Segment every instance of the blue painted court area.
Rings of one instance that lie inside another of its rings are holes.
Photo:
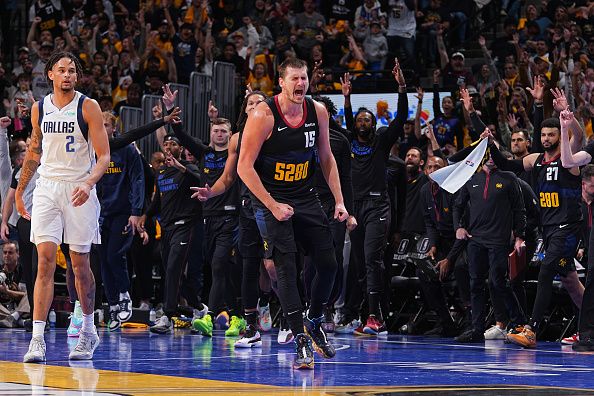
[[[102,343],[96,352],[93,362],[85,367],[128,373],[139,373],[289,387],[379,386],[490,385],[513,385],[550,386],[568,388],[594,389],[594,355],[573,353],[570,346],[541,342],[536,350],[526,350],[498,341],[488,341],[484,344],[464,345],[454,343],[451,339],[393,336],[382,338],[363,338],[349,335],[333,337],[338,350],[335,359],[325,360],[316,355],[316,365],[314,371],[294,371],[291,367],[293,356],[292,345],[277,345],[275,333],[263,334],[263,348],[247,350],[234,348],[235,338],[225,338],[222,332],[210,338],[192,334],[183,328],[170,335],[154,335],[146,331],[130,330],[114,333],[100,332]],[[20,362],[27,349],[31,334],[20,330],[0,330],[0,361]],[[46,333],[48,365],[69,367],[68,352],[76,344],[76,339],[68,339],[65,330],[60,329]]]

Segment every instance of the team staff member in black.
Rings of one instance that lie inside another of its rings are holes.
[[[532,185],[540,206],[540,223],[542,227],[545,257],[540,267],[537,293],[530,321],[521,331],[512,331],[508,333],[507,340],[525,347],[531,348],[536,346],[536,331],[550,303],[553,280],[556,275],[560,273],[562,283],[577,307],[581,306],[584,289],[578,278],[574,263],[579,241],[581,217],[580,201],[581,197],[581,184],[579,168],[575,167],[566,170],[560,157],[560,123],[558,118],[548,118],[541,123],[540,138],[545,153],[533,153],[520,160],[507,161],[494,144],[490,146],[490,150],[494,160],[500,168],[513,171],[519,168],[532,171],[533,180]],[[570,124],[574,122],[571,116]]]
[[[513,323],[524,324],[523,314],[506,279],[508,263],[508,249],[512,232],[515,237],[515,249],[519,251],[523,243],[526,224],[526,217],[524,205],[517,177],[512,173],[498,170],[490,156],[482,168],[483,172],[475,173],[458,192],[458,197],[454,206],[453,221],[456,228],[456,238],[469,240],[467,247],[471,289],[472,329],[455,338],[459,342],[484,342],[484,328],[486,313],[486,298],[485,281],[488,277],[493,293],[492,303],[496,308],[495,313],[507,313]],[[461,219],[468,206],[469,220],[466,229],[462,224]],[[497,318],[498,321],[509,322],[504,318]]]
[[[312,337],[317,351],[326,357],[334,357],[335,351],[322,330],[323,306],[328,300],[337,267],[328,219],[322,209],[312,184],[316,146],[321,170],[325,176],[335,200],[335,217],[341,222],[349,217],[344,205],[337,168],[329,143],[328,115],[324,106],[305,97],[309,85],[306,62],[298,59],[287,59],[279,67],[279,81],[282,91],[278,96],[259,104],[248,119],[244,132],[238,165],[238,174],[254,196],[253,204],[256,220],[264,241],[266,257],[273,257],[277,272],[279,297],[290,327],[295,336],[297,355],[293,366],[297,368],[312,368],[314,363],[309,336],[303,333],[304,323],[308,334]],[[310,308],[304,321],[302,314],[302,308],[296,281],[297,277],[295,257],[297,250],[296,241],[302,243],[308,253],[312,255],[316,268],[316,275],[312,283]]]
[[[164,314],[150,330],[155,333],[164,334],[170,332],[173,327],[173,322],[169,319],[176,314],[180,281],[186,262],[187,254],[195,221],[201,217],[201,203],[191,198],[190,187],[200,182],[199,172],[197,167],[181,159],[182,147],[177,137],[173,135],[166,135],[163,144],[166,151],[166,157],[165,166],[159,169],[155,184],[156,188],[153,200],[144,216],[151,217],[159,213],[162,232],[161,245],[161,254],[166,273],[165,272]],[[201,310],[205,307],[192,307]],[[145,223],[143,218],[141,224]]]
[[[591,232],[588,243],[588,265],[586,283],[581,305],[578,329],[579,333],[579,341],[573,344],[572,348],[576,351],[594,351],[594,253],[594,233]],[[590,163],[594,157],[594,143],[590,143],[583,149],[572,154],[573,147],[570,147],[570,141],[567,129],[563,127],[564,122],[562,120],[561,139],[561,162],[565,168],[573,169]]]
[[[369,313],[365,326],[354,331],[373,335],[388,334],[382,315],[381,308],[382,295],[384,291],[384,269],[383,256],[386,245],[390,222],[390,204],[387,191],[386,170],[391,148],[399,135],[403,133],[403,127],[408,115],[408,102],[405,80],[397,58],[392,73],[398,85],[398,102],[397,115],[386,129],[376,134],[376,117],[369,109],[360,109],[355,116],[354,129],[351,122],[352,114],[350,102],[350,89],[343,91],[345,98],[345,113],[347,117],[347,125],[352,132],[346,136],[351,142],[352,171],[355,217],[360,224],[350,235],[351,241],[351,258],[350,265],[360,268],[365,264],[366,272],[366,285]],[[344,79],[340,82],[350,87],[349,75],[345,74]]]

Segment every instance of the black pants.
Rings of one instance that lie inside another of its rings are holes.
[[[235,266],[234,248],[236,245],[236,238],[238,231],[238,216],[234,214],[230,215],[210,216],[204,218],[204,229],[206,244],[206,257],[210,261],[212,273],[212,283],[209,298],[209,308],[215,315],[228,308],[237,310],[236,303],[237,297],[240,293],[238,286],[236,291],[236,286],[232,279],[232,272],[237,271],[242,272]]]
[[[311,255],[316,274],[311,283],[310,317],[320,316],[331,294],[337,268],[332,237],[329,226],[329,222],[317,198],[313,197],[305,197],[297,202],[288,202],[294,209],[294,215],[287,221],[278,221],[269,210],[259,203],[254,203],[254,212],[257,224],[264,242],[265,258],[273,258],[278,280],[279,297],[283,311],[287,316],[291,329],[295,334],[303,332],[303,324],[301,316],[302,305],[296,280],[297,276],[297,265],[296,261],[297,243],[302,246],[306,254]]]
[[[191,307],[199,308],[202,304],[202,300],[201,296],[204,282],[203,279],[203,270],[204,258],[202,249],[204,241],[204,227],[202,221],[195,221],[194,229],[187,259],[187,269],[183,277],[181,288],[181,294],[186,300]]]
[[[576,270],[574,262],[574,258],[577,251],[581,229],[579,223],[573,224],[543,226],[543,240],[545,251],[545,257],[540,267],[539,274],[537,292],[531,318],[529,324],[533,327],[538,327],[545,313],[549,306],[552,293],[552,287],[554,278],[558,274],[564,277],[571,272]]]
[[[355,201],[355,215],[359,225],[350,233],[351,243],[350,265],[359,268],[365,267],[366,291],[369,300],[369,314],[380,314],[379,302],[384,291],[384,253],[387,241],[387,234],[390,223],[390,204],[387,197],[383,196],[364,200]],[[369,295],[378,295],[378,298],[370,299]],[[362,274],[359,269],[357,273]]]
[[[126,255],[131,246],[133,238],[132,231],[127,229],[129,215],[123,215],[119,215],[104,217],[101,224],[101,243],[98,247],[101,263],[101,274],[103,282],[104,290],[107,300],[110,305],[117,305],[120,299],[118,294],[130,291],[130,278],[128,272]]]
[[[243,263],[241,292],[244,309],[248,310],[252,310],[257,308],[259,293],[259,280],[260,270],[263,254],[263,242],[255,219],[244,216],[240,216],[239,221],[239,250],[241,254]]]
[[[490,286],[493,290],[492,303],[496,312],[507,312],[509,321],[516,323],[525,323],[525,319],[517,301],[508,283],[508,246],[488,246],[480,243],[471,238],[467,245],[471,290],[472,322],[475,333],[483,333],[485,328],[487,297],[485,282],[488,276]]]
[[[19,239],[19,251],[20,261],[23,273],[23,277],[26,287],[28,300],[32,314],[34,305],[34,287],[37,274],[37,255],[36,246],[30,241],[31,227],[31,222],[23,217],[19,217],[17,224]]]
[[[334,246],[334,251],[337,264],[337,269],[332,290],[328,303],[329,306],[333,305],[341,294],[343,285],[343,251],[346,232],[346,226],[345,222],[340,222],[334,218],[334,201],[330,202],[323,202],[322,207],[328,218]],[[306,300],[310,300],[311,289],[310,287],[315,275],[315,266],[311,256],[306,256],[304,262],[304,269],[303,274]]]
[[[164,313],[169,317],[174,316],[177,311],[177,306],[182,273],[184,272],[187,261],[187,256],[192,238],[194,222],[186,222],[188,223],[175,225],[168,229],[162,228],[161,249],[162,259],[165,271]]]

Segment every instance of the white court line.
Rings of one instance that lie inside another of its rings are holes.
[[[444,346],[456,349],[471,349],[492,350],[503,351],[501,350],[514,351],[527,351],[543,353],[562,354],[567,354],[569,351],[559,350],[555,350],[530,349],[519,347],[516,348],[512,347],[503,347],[487,346],[483,344],[467,345],[469,344],[456,344],[432,343],[413,341],[406,341],[390,340],[373,337],[361,336],[363,337],[357,338],[333,337],[330,339],[347,340],[354,340],[366,342],[372,342],[377,343],[381,342],[385,343],[402,344],[427,345],[428,346]],[[582,355],[575,352],[571,351],[572,354],[576,355]]]

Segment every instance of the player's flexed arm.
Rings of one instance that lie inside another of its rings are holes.
[[[278,221],[287,221],[293,214],[293,208],[289,205],[282,203],[276,201],[265,188],[261,180],[254,167],[255,162],[261,149],[262,145],[271,133],[274,125],[274,118],[270,109],[266,103],[260,103],[249,117],[243,133],[242,146],[239,157],[238,164],[238,174],[249,189],[263,205],[267,207]]]
[[[87,179],[73,190],[72,197],[72,203],[74,207],[83,205],[89,197],[90,191],[105,173],[109,165],[110,157],[109,144],[107,134],[104,126],[100,107],[96,101],[91,99],[86,99],[83,104],[83,116],[89,127],[89,137],[93,145],[96,155],[96,163]]]
[[[35,102],[31,109],[31,122],[33,127],[32,130],[30,143],[27,149],[21,172],[18,185],[15,194],[15,202],[18,214],[28,220],[32,219],[27,211],[22,198],[24,190],[34,175],[40,163],[42,151],[42,132],[38,123],[39,111],[38,102]]]

